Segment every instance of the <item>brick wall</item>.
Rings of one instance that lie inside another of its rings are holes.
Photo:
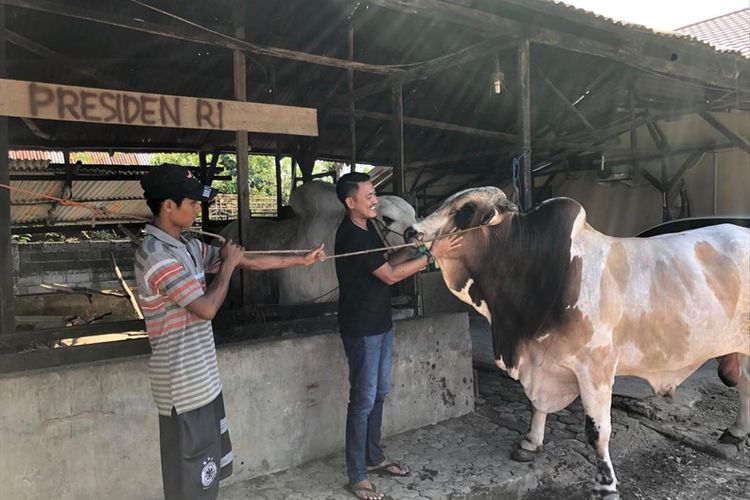
[[[123,241],[89,241],[73,243],[34,243],[13,245],[13,281],[16,295],[21,295],[37,293],[50,293],[52,290],[41,287],[42,282],[47,284],[58,283],[97,289],[122,289],[121,285],[115,274],[110,252],[114,255],[119,268],[130,286],[134,286],[133,262],[135,248],[129,240]]]

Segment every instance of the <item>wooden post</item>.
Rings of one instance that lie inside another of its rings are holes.
[[[0,189],[0,276],[4,276],[0,281],[0,334],[12,334],[15,330],[15,301],[13,285],[12,249],[11,232],[10,199],[10,192],[5,189]],[[0,183],[10,185],[9,161],[8,118],[0,116]],[[7,73],[5,21],[5,7],[0,4],[0,78],[5,78]]]
[[[241,245],[250,241],[249,183],[248,148],[248,134],[246,130],[236,131],[236,156],[239,235]],[[234,96],[236,101],[246,101],[246,65],[245,52],[236,48],[233,52],[234,84]],[[241,3],[237,3],[235,15],[235,37],[243,41],[245,37],[245,11]],[[244,307],[251,303],[250,291],[250,274],[246,271],[242,271],[242,303]]]
[[[533,180],[531,173],[532,160],[531,155],[531,93],[530,70],[530,43],[528,39],[518,41],[517,60],[518,85],[520,100],[518,104],[518,128],[521,139],[521,152],[519,153],[521,186],[520,193],[520,202],[522,210],[526,211],[532,208],[533,204],[532,196]]]
[[[208,176],[207,159],[207,153],[204,151],[199,151],[199,165],[201,181],[205,186],[207,183]],[[204,201],[201,201],[201,226],[204,231],[207,231],[207,225],[209,217],[209,210],[208,203]]]
[[[356,130],[355,106],[353,97],[354,83],[354,72],[351,68],[347,70],[348,81],[349,103],[349,122],[351,151],[350,156],[350,172],[356,171],[357,153]],[[351,18],[347,27],[348,49],[348,57],[349,61],[353,61],[354,55],[354,42],[353,21]]]
[[[276,196],[277,218],[281,214],[282,202],[282,177],[281,173],[282,165],[282,156],[281,149],[277,144],[277,149],[275,157],[275,168],[276,190]]]
[[[291,178],[290,197],[294,190],[296,189],[298,177],[297,176],[297,161],[295,157],[292,157],[291,162]]]
[[[403,195],[405,187],[404,156],[403,115],[403,105],[402,84],[398,80],[392,87],[391,97],[392,111],[393,162],[393,190],[396,195]]]

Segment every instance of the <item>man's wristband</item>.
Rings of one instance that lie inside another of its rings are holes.
[[[434,263],[434,258],[427,247],[423,245],[423,246],[419,247],[416,252],[414,256],[414,258],[418,258],[424,256],[428,257],[428,263],[430,264]]]

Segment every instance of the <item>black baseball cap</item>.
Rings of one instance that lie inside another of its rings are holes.
[[[195,177],[190,169],[179,165],[164,164],[150,169],[139,182],[144,190],[144,198],[149,199],[163,200],[183,197],[200,201],[211,201],[218,191],[210,186],[205,186]]]

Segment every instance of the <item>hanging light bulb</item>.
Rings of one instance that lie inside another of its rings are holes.
[[[504,82],[505,78],[504,73],[500,71],[499,57],[495,57],[495,71],[491,75],[491,90],[496,96],[502,93],[504,86]]]

